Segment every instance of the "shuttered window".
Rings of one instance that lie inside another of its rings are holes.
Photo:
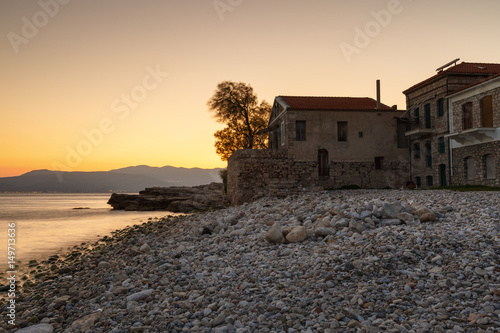
[[[481,109],[482,123],[482,127],[493,127],[493,111],[492,100],[492,96],[487,96],[481,100]]]
[[[445,141],[444,137],[439,137],[438,140],[438,150],[440,154],[445,154]]]
[[[430,129],[431,127],[431,108],[430,104],[426,104],[425,107],[425,128]]]
[[[469,102],[464,104],[463,103],[462,110],[463,130],[470,129],[473,127],[473,123],[472,106],[472,102]]]
[[[337,122],[337,129],[338,141],[341,142],[346,142],[347,140],[347,122],[342,121],[338,121],[340,122]]]
[[[437,113],[438,117],[440,117],[444,116],[444,99],[442,98],[437,101]]]
[[[296,121],[296,141],[306,141],[306,121]]]

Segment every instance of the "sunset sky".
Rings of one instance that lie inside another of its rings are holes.
[[[352,1],[342,0],[0,0],[0,177],[19,175],[34,169],[78,171],[102,171],[134,165],[193,167],[209,168],[226,166],[215,153],[213,132],[223,127],[211,117],[206,104],[220,82],[226,80],[239,81],[251,84],[259,98],[272,103],[276,95],[348,96],[375,97],[375,80],[381,79],[382,103],[405,109],[403,90],[435,74],[435,69],[456,58],[469,62],[500,62],[500,1],[496,0],[389,0]]]

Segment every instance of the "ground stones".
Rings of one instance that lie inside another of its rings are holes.
[[[498,250],[500,227],[498,205],[500,192],[458,193],[447,191],[357,190],[353,191],[317,191],[280,199],[269,198],[217,211],[167,218],[122,230],[88,250],[78,248],[79,255],[69,261],[62,260],[35,267],[38,278],[23,281],[25,293],[16,305],[16,318],[23,327],[32,325],[33,330],[20,329],[16,332],[44,332],[35,330],[41,323],[51,332],[75,333],[80,332],[211,332],[215,333],[284,332],[498,332],[500,328],[500,254]],[[436,219],[431,223],[421,223],[422,217],[434,213]],[[53,266],[69,269],[62,275]],[[149,251],[139,249],[148,243]],[[6,324],[0,322],[0,327],[10,329]]]
[[[374,200],[373,202],[365,203],[358,203],[358,205],[344,204],[334,209],[326,210],[317,210],[311,213],[308,217],[292,218],[289,225],[283,225],[279,222],[275,222],[269,230],[265,233],[264,239],[268,242],[274,244],[280,244],[284,242],[291,243],[298,243],[312,237],[317,238],[324,238],[339,233],[343,233],[346,229],[359,234],[375,228],[396,226],[403,225],[413,225],[426,222],[433,222],[437,220],[437,214],[432,210],[424,205],[421,206],[415,211],[410,202],[398,201],[390,201]],[[322,212],[324,216],[318,216],[315,212]],[[447,209],[441,209],[446,213]]]
[[[278,244],[282,242],[284,238],[282,232],[281,224],[279,222],[275,222],[272,227],[266,234],[264,239],[270,243],[273,243]]]

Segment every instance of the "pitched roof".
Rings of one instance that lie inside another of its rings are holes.
[[[449,74],[458,74],[481,75],[496,74],[500,73],[500,64],[490,63],[471,63],[463,62],[459,64],[451,67],[450,67],[427,79],[418,83],[407,89],[402,93],[405,94],[410,91],[424,84],[432,81],[440,77],[443,77]]]
[[[325,97],[303,96],[279,96],[291,109],[302,110],[376,110],[377,103],[374,99],[366,97]],[[380,110],[394,110],[385,104],[384,104],[380,103]]]
[[[486,82],[500,77],[500,73],[492,76],[488,77],[484,79],[469,85],[456,90],[449,93],[447,96],[450,96],[455,94],[461,91],[466,90],[477,85],[479,85]]]

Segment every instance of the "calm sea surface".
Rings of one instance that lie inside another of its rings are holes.
[[[110,206],[106,204],[111,194],[0,194],[0,272],[5,272],[7,265],[8,224],[14,222],[16,226],[16,262],[22,265],[33,259],[39,260],[83,242],[94,241],[118,229],[148,221],[148,217],[161,217],[167,215],[176,215],[166,212],[136,212],[112,211]]]

